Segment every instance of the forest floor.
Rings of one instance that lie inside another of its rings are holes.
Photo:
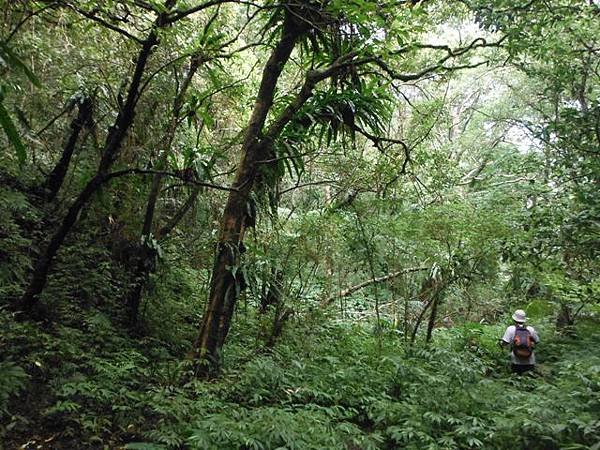
[[[180,383],[187,369],[183,342],[169,342],[150,335],[134,337],[98,309],[87,309],[61,323],[16,322],[5,311],[0,317],[2,347],[9,349],[9,355],[0,365],[1,434],[5,449],[131,448],[148,450],[173,448],[216,449],[517,449],[600,449],[600,335],[598,323],[590,319],[580,324],[572,336],[557,335],[550,321],[536,324],[542,338],[536,354],[540,363],[535,374],[519,377],[509,373],[508,354],[495,344],[505,326],[471,324],[435,331],[432,345],[406,345],[400,335],[390,328],[375,336],[372,326],[328,323],[322,319],[291,323],[273,351],[263,351],[260,320],[239,316],[227,347],[223,372],[217,380]]]

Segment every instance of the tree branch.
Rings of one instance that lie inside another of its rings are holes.
[[[337,180],[320,180],[322,181],[309,182],[301,184],[297,184],[294,186],[281,191],[280,194],[281,195],[304,187],[320,185],[328,184],[329,185],[333,184],[337,182]]]
[[[275,5],[267,6],[252,2],[248,1],[236,0],[211,0],[194,7],[189,8],[185,10],[177,10],[172,13],[167,19],[167,23],[172,23],[177,21],[190,15],[201,11],[210,7],[222,4],[228,3],[232,3],[255,7],[261,9],[266,9],[271,8],[280,7],[280,5]]]
[[[373,278],[341,291],[336,295],[327,298],[322,300],[320,304],[321,307],[325,307],[332,303],[335,300],[341,298],[346,297],[359,290],[370,285],[387,281],[398,277],[405,274],[417,272],[422,271],[430,270],[430,267],[415,267],[411,268],[408,268],[380,277]]]
[[[419,44],[398,50],[393,54],[405,53],[410,49],[416,48],[419,49],[428,49],[441,50],[445,51],[447,55],[438,60],[436,64],[431,65],[416,73],[410,74],[399,73],[393,69],[379,57],[373,57],[372,61],[384,71],[392,79],[405,82],[417,80],[428,74],[438,71],[438,70],[451,71],[468,68],[473,68],[487,63],[487,61],[469,65],[453,66],[443,66],[447,61],[453,58],[459,57],[476,48],[499,47],[506,38],[506,35],[496,42],[489,43],[483,38],[477,38],[468,45],[464,47],[453,49],[446,45],[441,45]]]
[[[156,170],[133,168],[129,168],[107,174],[103,177],[102,184],[116,178],[133,174],[144,175],[155,175],[168,176],[180,179],[189,184],[202,187],[225,191],[237,191],[238,189],[190,179],[184,175],[181,175],[174,172]]]
[[[519,178],[508,180],[503,181],[491,184],[486,187],[495,187],[508,184],[512,184],[522,182],[534,182],[536,178],[519,177]]]
[[[316,85],[320,82],[334,75],[339,70],[346,66],[357,56],[358,52],[354,51],[341,56],[327,68],[322,70],[309,70],[306,75],[304,82],[300,90],[294,99],[281,113],[270,126],[265,134],[265,140],[273,142],[283,129],[311,96]]]
[[[103,26],[124,36],[129,39],[134,41],[140,45],[144,43],[143,40],[133,35],[127,31],[97,16],[95,13],[86,11],[82,9],[68,3],[65,3],[67,7],[71,8],[76,12]]]

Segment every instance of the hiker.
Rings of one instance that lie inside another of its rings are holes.
[[[512,316],[515,324],[508,327],[499,343],[503,347],[510,344],[512,349],[511,356],[511,366],[512,372],[520,375],[525,372],[535,369],[535,357],[533,349],[539,341],[539,337],[533,327],[525,325],[527,319],[525,311],[518,309]]]

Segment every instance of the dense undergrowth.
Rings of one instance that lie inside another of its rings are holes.
[[[273,450],[296,449],[600,449],[600,195],[600,141],[599,2],[594,0],[328,1],[123,0],[85,1],[4,0],[0,41],[0,450],[133,449]],[[537,372],[519,378],[510,373],[508,351],[496,345],[516,308],[524,308],[540,335]],[[191,369],[201,367],[216,378],[197,379]]]
[[[100,245],[89,246],[91,237],[81,230],[61,254],[35,321],[17,321],[6,303],[1,306],[0,333],[0,438],[5,448],[69,449],[73,448],[194,449],[460,449],[483,448],[575,449],[600,448],[600,332],[591,316],[571,336],[556,335],[553,323],[539,315],[536,322],[543,341],[538,350],[539,367],[536,376],[515,377],[509,373],[507,355],[495,344],[505,325],[468,324],[435,331],[432,345],[408,345],[401,334],[387,326],[377,334],[372,324],[351,325],[314,314],[294,317],[273,350],[265,350],[265,318],[255,314],[253,308],[240,308],[225,351],[222,377],[210,382],[190,378],[186,354],[194,337],[203,298],[201,273],[181,263],[162,263],[147,294],[140,327],[133,332],[125,326],[125,314],[120,306],[127,274]],[[5,225],[15,232],[2,239],[3,297],[9,299],[18,286],[26,267],[18,258],[28,246],[26,223],[17,223],[11,217],[36,218],[36,209],[22,196],[2,201]]]
[[[1,363],[2,434],[8,449],[30,442],[23,448],[114,448],[127,444],[128,448],[275,449],[511,448],[556,449],[596,448],[600,439],[600,338],[593,323],[580,328],[576,337],[559,337],[548,326],[540,328],[543,342],[538,351],[540,366],[536,377],[516,377],[509,374],[505,354],[494,345],[501,326],[468,325],[436,332],[434,345],[406,347],[394,332],[376,337],[367,326],[320,325],[315,321],[294,324],[273,352],[261,352],[257,342],[241,336],[256,336],[257,321],[243,319],[232,338],[223,375],[215,382],[192,381],[182,384],[186,369],[182,353],[167,342],[150,337],[131,337],[99,311],[81,312],[78,325],[19,323],[2,314],[3,347],[10,349],[8,358]]]

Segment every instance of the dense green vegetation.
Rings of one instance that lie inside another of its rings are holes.
[[[0,0],[0,293],[0,449],[170,449],[600,449],[600,411],[600,6],[596,0],[402,0],[391,2],[369,0],[217,1],[187,0]],[[523,308],[541,337],[535,373],[511,375],[508,351],[497,345],[516,308]]]

